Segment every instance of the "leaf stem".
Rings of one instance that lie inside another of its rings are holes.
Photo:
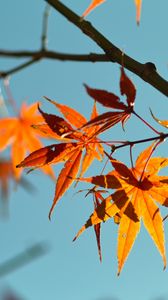
[[[137,117],[146,125],[153,131],[157,134],[159,135],[162,133],[159,132],[154,128],[146,121],[138,114],[134,111],[132,113]]]
[[[156,149],[163,140],[160,140],[157,142],[156,143],[152,149],[151,152],[148,157],[145,164],[142,172],[140,177],[139,182],[141,182],[143,178],[143,176],[149,161],[152,155]]]

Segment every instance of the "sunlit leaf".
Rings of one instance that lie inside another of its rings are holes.
[[[83,116],[75,110],[65,105],[60,104],[46,97],[44,97],[61,112],[66,119],[55,115],[44,113],[40,107],[39,110],[42,115],[44,121],[47,122],[40,125],[35,125],[36,130],[52,137],[53,132],[53,138],[59,141],[62,139],[63,143],[54,144],[41,148],[33,152],[18,164],[17,163],[17,168],[23,167],[36,168],[40,167],[47,168],[49,164],[65,163],[57,179],[55,195],[49,215],[50,218],[54,207],[58,201],[69,188],[79,173],[81,177],[86,171],[95,159],[101,160],[103,156],[103,148],[100,144],[97,138],[97,132],[100,128],[97,124],[79,131],[79,128],[88,121]],[[95,118],[98,115],[95,102],[93,108],[91,115],[91,119]]]
[[[136,19],[138,26],[140,22],[141,11],[142,1],[142,0],[133,0],[135,1],[136,9]]]
[[[155,121],[162,126],[168,128],[168,120],[161,120],[156,117],[155,116],[151,110],[150,111],[152,116]]]
[[[131,250],[140,228],[140,220],[142,219],[149,234],[152,238],[162,257],[165,269],[166,263],[164,228],[160,211],[160,210],[156,203],[168,207],[168,176],[159,176],[158,173],[164,167],[168,166],[168,158],[155,157],[151,157],[157,144],[155,141],[152,145],[151,145],[140,154],[133,168],[129,168],[121,162],[109,156],[114,170],[105,175],[94,176],[89,178],[82,178],[78,180],[89,182],[100,187],[115,189],[116,191],[105,199],[94,211],[84,226],[80,229],[75,238],[75,239],[87,228],[106,221],[112,217],[119,224],[118,241],[118,275],[119,275]]]
[[[88,15],[91,11],[104,2],[106,1],[104,0],[92,0],[91,4],[89,6],[83,14],[83,17],[87,17],[85,16]]]
[[[34,129],[31,125],[33,124],[45,122],[44,121],[43,117],[38,113],[37,104],[38,103],[28,106],[24,102],[20,110],[19,116],[15,117],[5,118],[0,119],[0,151],[2,151],[10,145],[11,145],[11,158],[13,166],[14,174],[15,178],[19,181],[21,174],[22,170],[14,167],[23,159],[27,153],[35,150],[42,147],[42,144],[39,138],[44,136],[44,134],[36,131]],[[43,171],[49,175],[54,178],[54,174],[52,168],[47,166],[48,167],[44,167]]]
[[[91,4],[89,6],[85,11],[82,16],[83,17],[85,17],[93,10],[98,6],[102,4],[102,3],[106,1],[104,0],[92,0]],[[136,8],[136,20],[138,26],[140,22],[141,11],[142,1],[143,0],[134,0]]]
[[[134,103],[135,101],[136,91],[135,87],[133,83],[128,77],[125,72],[123,67],[121,68],[120,85],[120,89],[121,95],[126,95],[126,99],[127,105],[125,103],[121,102],[119,97],[116,95],[107,91],[98,89],[94,89],[85,84],[85,87],[87,92],[91,98],[92,98],[99,103],[106,107],[119,110],[120,111],[108,112],[104,113],[94,118],[82,126],[83,129],[94,125],[99,125],[100,127],[97,133],[101,133],[120,122],[121,122],[123,129],[126,122],[129,118],[130,117],[132,112],[133,112]]]

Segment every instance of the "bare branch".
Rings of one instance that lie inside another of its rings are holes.
[[[4,50],[0,49],[0,56],[4,57],[17,58],[19,59],[24,58],[30,58],[28,57],[39,59],[52,59],[66,61],[66,60],[71,61],[90,62],[108,62],[110,61],[109,56],[108,58],[106,54],[98,54],[94,53],[86,54],[75,54],[61,53],[59,52],[46,50],[32,51],[22,50],[24,51],[18,51]]]
[[[48,38],[47,40],[48,28],[48,21],[50,10],[50,6],[47,4],[45,9],[43,17],[42,30],[41,45],[41,47],[43,50],[47,48]]]
[[[39,60],[39,58],[37,59],[38,58],[34,58],[30,60],[29,61],[18,66],[7,71],[0,71],[0,78],[4,78],[23,69],[33,64]]]
[[[124,66],[124,67],[140,77],[142,79],[147,82],[159,91],[166,96],[168,96],[168,81],[161,77],[158,73],[154,64],[149,62],[144,64],[137,61],[125,54],[108,40],[87,21],[83,20],[77,15],[64,5],[57,0],[44,0],[52,5],[55,9],[63,15],[71,22],[79,28],[80,28],[82,32],[88,36],[100,46],[100,48],[104,50],[105,54],[98,54],[94,53],[86,54],[74,54],[62,53],[53,51],[49,51],[45,49],[46,45],[47,27],[48,19],[48,11],[45,11],[43,19],[42,42],[42,48],[38,51],[16,51],[0,50],[0,56],[15,58],[31,57],[31,60],[16,67],[6,71],[0,71],[0,78],[3,78],[9,75],[19,71],[38,61],[42,59],[54,59],[63,61],[90,62],[105,62],[110,61]]]
[[[142,79],[147,82],[158,90],[165,95],[168,96],[168,81],[167,81],[159,75],[154,64],[152,63],[147,63],[143,64],[135,60],[129,56],[125,54],[100,33],[97,29],[92,26],[90,22],[81,19],[81,17],[76,14],[71,10],[59,1],[57,0],[44,0],[52,6],[60,13],[81,30],[85,34],[89,37],[101,47],[109,58],[111,62],[120,64],[125,66],[124,67],[137,75]]]
[[[113,152],[117,150],[118,149],[128,146],[131,147],[135,145],[136,144],[144,143],[153,141],[157,140],[161,142],[164,142],[168,137],[168,133],[161,133],[161,134],[154,137],[142,139],[130,141],[106,141],[100,140],[100,143],[105,144],[111,147]],[[115,146],[117,145],[114,145],[118,143],[121,143],[121,145]]]
[[[1,50],[0,48],[0,56],[20,59],[23,58],[30,58],[31,56],[31,60],[16,67],[6,71],[0,71],[0,78],[4,78],[21,70],[42,59],[52,59],[64,61],[86,62],[103,62],[110,61],[110,60],[106,55],[102,54],[97,54],[93,53],[87,54],[79,54],[81,55],[75,54],[62,53],[51,51],[49,51],[44,49],[37,51],[17,51]]]

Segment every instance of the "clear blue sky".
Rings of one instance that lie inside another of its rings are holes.
[[[60,201],[53,214],[51,222],[47,219],[54,193],[54,185],[48,177],[43,175],[39,172],[35,172],[26,176],[37,188],[37,193],[29,194],[20,187],[15,191],[11,190],[9,205],[9,218],[0,222],[0,263],[19,253],[36,242],[47,241],[51,249],[48,254],[6,276],[1,279],[0,288],[7,286],[16,291],[23,299],[32,300],[60,299],[65,300],[155,300],[168,299],[168,277],[167,270],[163,271],[163,266],[160,255],[143,227],[138,237],[119,278],[117,276],[117,261],[116,254],[117,226],[110,221],[102,227],[102,241],[103,263],[99,263],[96,244],[93,229],[89,229],[76,242],[72,243],[73,237],[89,216],[92,211],[91,199],[85,199],[83,194],[76,194],[74,189],[69,190]],[[83,113],[87,118],[90,114],[92,101],[86,94],[83,87],[84,82],[91,86],[112,91],[119,95],[119,65],[109,63],[78,63],[53,61],[45,60],[34,65],[11,77],[10,86],[14,97],[19,106],[24,99],[29,103],[41,100],[44,95],[71,106]],[[140,26],[136,27],[134,0],[107,0],[104,4],[91,13],[87,19],[115,44],[125,52],[143,63],[150,61],[156,64],[159,72],[163,77],[168,78],[168,51],[167,32],[168,20],[167,16],[168,8],[168,1],[143,1],[142,13]],[[45,4],[43,0],[16,1],[6,0],[1,0],[0,15],[0,48],[18,50],[39,49],[41,36],[42,18]],[[49,20],[48,48],[52,50],[70,53],[88,53],[93,52],[102,53],[98,46],[60,15],[52,9]],[[160,119],[168,119],[167,112],[167,98],[133,74],[127,72],[137,87],[136,110],[150,122],[155,124],[149,113],[149,106]],[[126,125],[125,134],[119,125],[107,134],[107,139],[130,139],[148,137],[154,135],[151,131],[146,129],[144,125],[132,118]],[[80,15],[89,4],[89,0],[66,0],[61,1],[70,7]],[[20,61],[0,58],[0,69],[9,69]],[[130,162],[127,149],[117,152],[117,157],[126,163]],[[163,156],[167,156],[167,142],[156,152]],[[98,168],[95,163],[87,175],[96,174]],[[135,148],[134,159],[145,145]],[[168,227],[166,222],[164,235],[168,236]],[[44,104],[45,109],[51,110],[52,108]],[[59,166],[54,169],[58,175]],[[78,185],[80,189],[86,186]],[[1,86],[4,97],[3,84]],[[103,111],[101,106],[98,111]]]

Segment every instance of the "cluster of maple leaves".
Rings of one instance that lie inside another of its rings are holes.
[[[68,106],[56,102],[46,97],[46,99],[61,113],[63,117],[58,116],[54,114],[48,114],[42,110],[38,103],[28,106],[25,103],[21,105],[20,113],[15,117],[0,118],[0,150],[3,151],[11,144],[11,159],[6,161],[0,161],[0,181],[4,195],[7,194],[8,184],[8,178],[14,178],[15,182],[20,182],[21,178],[22,168],[27,167],[31,170],[38,168],[53,178],[56,182],[55,193],[52,206],[49,213],[50,219],[54,208],[59,200],[74,182],[80,181],[89,183],[94,185],[89,190],[87,194],[92,194],[93,198],[94,210],[84,226],[80,230],[77,234],[74,240],[88,227],[93,226],[95,231],[97,242],[100,261],[102,259],[100,237],[101,223],[113,218],[115,223],[119,224],[118,233],[118,248],[117,252],[118,260],[118,274],[120,274],[122,268],[134,243],[136,237],[140,230],[141,218],[145,227],[152,238],[162,257],[165,268],[166,262],[164,228],[163,222],[158,204],[162,206],[168,206],[168,176],[159,176],[157,172],[168,165],[168,158],[156,157],[151,157],[156,148],[162,141],[162,134],[153,129],[158,134],[158,138],[146,149],[140,154],[136,161],[135,166],[131,158],[131,168],[129,168],[122,162],[115,159],[112,152],[117,148],[114,143],[109,144],[101,140],[99,135],[120,122],[124,128],[125,123],[133,113],[136,116],[152,129],[152,127],[135,112],[134,105],[136,94],[136,90],[134,84],[127,76],[123,67],[121,67],[120,86],[121,95],[126,96],[126,101],[122,102],[118,96],[104,90],[94,89],[86,85],[85,86],[87,94],[94,99],[93,109],[89,121],[81,114]],[[82,177],[95,159],[102,161],[105,156],[111,165],[112,171],[107,174],[100,174],[87,178]],[[63,167],[56,179],[53,169],[49,165],[58,163],[62,163]],[[44,137],[56,140],[53,144],[44,147],[39,139]],[[107,108],[112,110],[99,115],[96,106],[97,102]],[[161,121],[152,114],[154,119],[163,126],[168,127],[168,121]],[[110,146],[110,154],[105,148]],[[109,196],[109,189],[114,190]],[[31,153],[26,157],[27,152]]]

